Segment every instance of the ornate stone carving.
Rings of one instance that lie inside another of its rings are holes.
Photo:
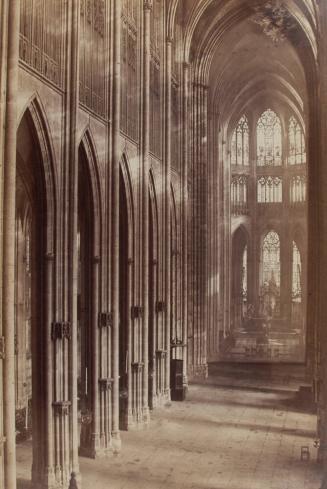
[[[95,0],[94,7],[94,28],[103,38],[104,34],[105,18],[104,16],[105,8],[104,0]]]
[[[153,1],[151,0],[145,0],[144,3],[144,10],[152,10],[153,8]]]
[[[0,337],[0,360],[3,360],[5,357],[5,339],[4,337]]]
[[[143,308],[140,306],[132,306],[131,309],[131,318],[133,319],[137,319],[142,317],[143,315]]]
[[[6,440],[6,438],[5,437],[1,437],[0,435],[0,455],[4,454],[3,453],[3,446]]]
[[[52,323],[52,333],[51,331],[52,340],[63,339],[71,340],[71,326],[70,322],[65,321],[67,322],[56,322]]]
[[[53,404],[54,412],[55,416],[62,417],[69,415],[69,411],[71,404],[71,402],[69,401],[56,401],[58,402],[53,402]]]
[[[166,309],[166,303],[163,301],[157,301],[156,304],[156,312],[157,314],[160,313],[164,312]]]
[[[157,349],[155,353],[156,353],[156,357],[159,359],[165,358],[167,354],[167,351],[162,349]]]
[[[143,369],[144,365],[144,363],[142,362],[133,362],[131,366],[132,366],[132,370],[135,372],[139,372]]]
[[[113,382],[113,379],[111,378],[100,378],[99,380],[100,390],[103,392],[110,390],[111,390]]]
[[[102,312],[100,313],[99,314],[99,327],[102,328],[108,328],[112,326],[113,322],[113,314],[110,312]]]
[[[92,21],[92,0],[86,0],[86,18],[87,20],[91,25]]]

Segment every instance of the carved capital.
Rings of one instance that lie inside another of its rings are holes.
[[[164,350],[159,349],[161,350],[156,350],[156,357],[159,359],[165,358],[167,354],[167,352],[168,351]]]
[[[133,319],[137,319],[142,317],[143,315],[143,308],[140,306],[132,306],[131,309],[131,318]]]
[[[53,402],[54,412],[55,416],[62,417],[69,415],[70,405],[71,407],[71,402],[69,401],[56,401],[58,402]]]
[[[110,312],[102,312],[100,313],[99,314],[99,327],[102,328],[108,328],[112,326],[113,324],[113,314]]]
[[[111,390],[113,382],[113,379],[111,378],[102,378],[100,379],[99,380],[100,390],[103,392],[110,390]]]
[[[180,254],[179,250],[175,249],[172,249],[171,251],[171,255],[174,256],[179,256]]]
[[[139,372],[143,369],[144,365],[144,363],[140,362],[133,362],[131,366],[132,366],[133,373],[134,372]]]
[[[164,312],[166,309],[166,305],[164,301],[157,301],[156,304],[156,312],[157,314],[160,313]]]
[[[146,10],[151,11],[153,7],[153,3],[152,0],[145,0],[144,3],[144,10],[146,11],[148,11]]]
[[[65,339],[70,340],[71,338],[71,323],[67,321],[64,321],[60,322],[56,322],[52,323],[52,327],[51,336],[54,341],[58,339],[62,339],[61,340]]]
[[[3,360],[5,357],[5,339],[4,337],[0,337],[0,360]]]

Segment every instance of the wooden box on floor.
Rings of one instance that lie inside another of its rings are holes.
[[[185,401],[185,388],[183,385],[183,360],[173,359],[171,361],[171,399],[174,401]]]

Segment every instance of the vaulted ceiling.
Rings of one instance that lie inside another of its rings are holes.
[[[247,105],[260,104],[270,100],[287,104],[301,119],[306,117],[309,108],[310,84],[314,75],[316,63],[318,22],[316,0],[172,0],[171,6],[174,13],[174,21],[183,25],[184,35],[183,43],[184,59],[191,62],[194,70],[194,79],[208,86],[211,103],[224,120],[244,110]]]

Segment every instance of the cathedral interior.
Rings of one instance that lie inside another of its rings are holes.
[[[0,489],[327,489],[327,102],[327,0],[1,0],[0,11]]]

